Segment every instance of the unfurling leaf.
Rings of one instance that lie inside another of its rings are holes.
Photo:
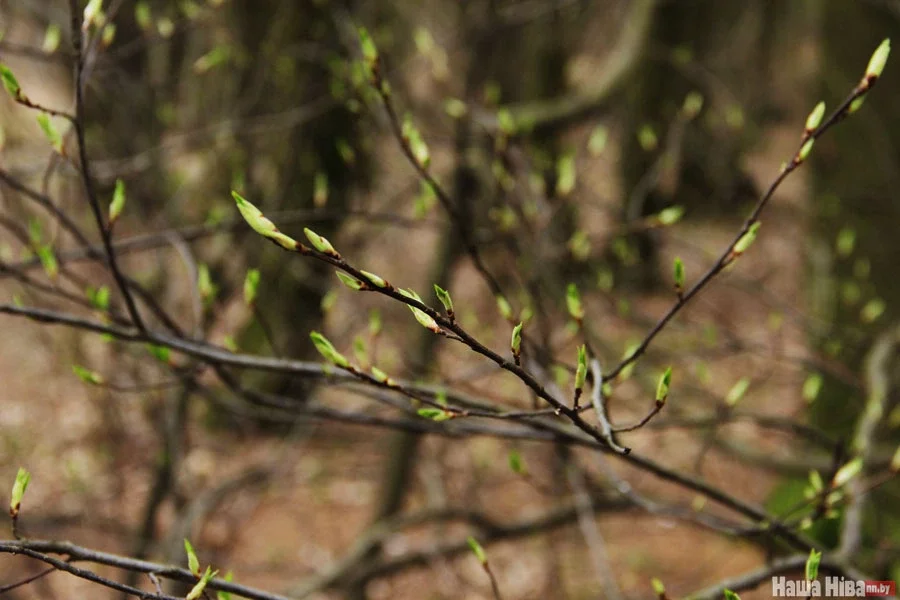
[[[338,352],[327,338],[319,332],[314,331],[310,333],[310,337],[314,344],[317,350],[324,358],[338,367],[349,368],[350,363],[342,354]]]
[[[817,579],[820,562],[821,562],[822,552],[814,549],[811,549],[805,567],[805,575],[806,581],[813,581]]]
[[[657,403],[664,404],[667,398],[671,381],[672,373],[672,368],[670,365],[660,377],[657,388],[656,395],[656,399]]]
[[[447,411],[437,408],[430,407],[418,409],[417,414],[421,417],[437,422],[445,421],[453,418],[453,414]]]
[[[184,546],[188,561],[188,567],[191,573],[199,577],[200,575],[200,567],[198,558],[194,549],[189,540],[185,537],[184,542]]]
[[[587,354],[585,344],[578,347],[578,359],[575,378],[575,389],[578,390],[583,389],[585,383],[587,371]]]
[[[581,321],[585,315],[580,294],[577,287],[574,283],[569,283],[567,287],[566,299],[567,309],[571,317],[577,321]]]
[[[292,238],[280,232],[272,221],[265,217],[259,209],[236,192],[232,190],[232,195],[242,216],[252,229],[261,235],[272,240],[279,245],[288,250],[296,250],[299,244]]]
[[[453,314],[453,304],[452,299],[448,291],[442,288],[438,285],[434,283],[434,290],[437,297],[444,307],[448,315]]]
[[[685,269],[683,261],[677,256],[674,260],[674,281],[676,290],[680,292],[684,289],[685,283]]]
[[[505,297],[498,295],[496,298],[497,307],[504,319],[509,320],[513,319],[513,313],[512,308],[509,302]]]
[[[15,101],[22,97],[20,85],[11,70],[4,64],[0,62],[0,78],[2,81],[3,85],[7,92]]]
[[[519,322],[513,329],[511,337],[511,349],[514,355],[519,356],[521,349],[522,333],[523,323]]]
[[[37,115],[37,120],[42,130],[56,152],[62,155],[63,151],[63,141],[61,136],[52,122],[48,114],[43,112]]]

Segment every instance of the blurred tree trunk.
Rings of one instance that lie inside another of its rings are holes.
[[[718,0],[698,0],[689,3],[661,2],[656,6],[649,46],[627,93],[620,167],[625,197],[624,222],[634,222],[676,203],[697,214],[736,213],[739,206],[756,198],[755,186],[741,168],[741,158],[751,140],[749,125],[756,122],[761,114],[770,59],[769,48],[759,52],[759,44],[772,44],[774,25],[772,2],[761,0],[746,2],[722,2]],[[644,231],[627,237],[627,244],[615,245],[614,263],[619,266],[620,278],[627,284],[647,289],[657,283],[657,256],[653,231]],[[691,121],[683,116],[683,102],[691,91],[703,95],[703,111]]]
[[[826,374],[821,392],[809,410],[814,424],[850,442],[860,419],[867,393],[863,361],[875,338],[899,315],[900,287],[896,274],[900,246],[896,233],[900,210],[895,191],[900,188],[900,116],[896,109],[896,98],[900,91],[900,70],[897,63],[889,63],[883,77],[857,113],[827,134],[813,152],[812,237],[810,267],[810,298],[813,316],[823,325],[812,334],[812,345],[826,358],[835,361],[854,374],[860,374],[859,386]],[[857,83],[871,54],[883,38],[900,36],[898,13],[885,4],[828,0],[821,15],[822,97],[832,107]],[[895,483],[873,491],[863,531],[891,531],[900,536],[900,511],[894,497],[898,489]],[[875,575],[896,576],[897,572],[889,573],[887,561],[875,562],[876,550],[864,542],[858,562]],[[897,447],[896,428],[889,434],[886,421],[896,421],[897,413],[884,415],[871,443]],[[858,450],[851,445],[846,451],[851,455]],[[876,318],[879,307],[884,307],[884,314]]]

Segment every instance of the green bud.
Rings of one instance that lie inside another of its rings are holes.
[[[185,537],[184,542],[184,546],[188,561],[188,565],[190,572],[196,576],[200,577],[200,567],[198,558],[194,549],[189,540]]]
[[[161,362],[169,363],[170,359],[171,352],[169,348],[165,346],[161,346],[152,344],[148,344],[147,347],[148,352],[155,358]]]
[[[206,305],[215,299],[218,291],[217,287],[213,282],[208,266],[202,263],[198,265],[197,289],[201,298]]]
[[[588,150],[592,157],[599,156],[605,148],[608,142],[609,134],[608,128],[602,125],[599,125],[591,132],[588,143]]]
[[[660,224],[664,226],[670,226],[680,221],[684,214],[685,210],[683,206],[677,205],[666,208],[659,213],[658,212],[657,219]]]
[[[498,309],[503,318],[510,321],[513,317],[513,313],[512,308],[510,304],[506,298],[498,295],[496,299]]]
[[[578,359],[575,380],[575,389],[583,389],[585,383],[587,371],[587,358],[585,345],[581,345],[578,349]]]
[[[358,31],[362,53],[365,60],[371,64],[377,61],[378,57],[378,51],[367,29],[361,27]]]
[[[512,331],[511,342],[511,348],[514,355],[518,356],[521,348],[523,322],[522,324],[521,322],[515,326]]]
[[[520,453],[514,449],[510,451],[508,458],[508,463],[511,470],[518,475],[522,475],[526,473],[526,469]]]
[[[824,101],[820,101],[809,115],[806,121],[805,127],[807,131],[813,131],[819,127],[824,116],[826,106]]]
[[[148,2],[142,0],[136,3],[135,8],[135,22],[142,31],[148,30],[152,25],[152,16],[150,7]]]
[[[260,272],[256,269],[249,269],[246,274],[243,289],[244,301],[247,306],[253,306],[257,296],[260,279]]]
[[[685,283],[685,268],[683,262],[679,257],[674,258],[674,279],[676,290],[680,291],[684,289]]]
[[[440,333],[442,330],[435,320],[429,315],[420,309],[409,305],[407,305],[414,315],[415,319],[424,327],[436,333]]]
[[[813,402],[818,396],[823,386],[824,379],[820,373],[811,373],[806,379],[802,387],[802,397],[808,402]]]
[[[432,407],[418,409],[417,413],[420,417],[434,421],[439,422],[445,421],[450,419],[454,416],[447,411]]]
[[[109,305],[110,292],[108,286],[100,286],[102,287],[95,289],[89,286],[86,292],[89,301],[94,308],[105,311]]]
[[[259,234],[274,241],[276,243],[286,249],[292,251],[297,249],[298,243],[293,239],[279,231],[272,221],[265,217],[259,209],[236,192],[232,190],[232,195],[242,216],[249,225]]]
[[[660,597],[665,596],[665,587],[661,580],[655,577],[651,578],[651,585],[653,589],[655,594]]]
[[[832,487],[837,488],[844,485],[861,473],[863,465],[863,460],[860,456],[853,459],[841,467],[836,473],[832,482]]]
[[[329,192],[329,184],[327,174],[320,171],[315,174],[314,180],[313,203],[315,207],[322,207],[327,203]]]
[[[370,282],[377,287],[382,288],[388,287],[388,282],[379,276],[373,273],[363,270],[359,270],[362,274],[369,278]]]
[[[848,114],[852,114],[859,110],[863,104],[865,100],[865,95],[858,97],[852,101],[848,109]]]
[[[726,395],[725,401],[727,405],[732,406],[736,405],[745,394],[750,385],[750,378],[744,377],[735,383]]]
[[[319,353],[328,361],[339,367],[345,368],[349,368],[350,363],[342,354],[338,352],[327,338],[319,332],[314,331],[310,333],[310,337]]]
[[[561,197],[566,197],[574,190],[576,183],[576,165],[574,152],[568,152],[558,157],[556,169],[557,173],[556,192]]]
[[[890,463],[890,467],[891,471],[895,473],[900,472],[900,446],[898,446],[892,458]]]
[[[84,382],[94,385],[101,385],[104,383],[104,379],[100,374],[81,366],[77,365],[73,365],[72,368],[74,374]]]
[[[581,321],[584,316],[584,309],[581,300],[580,294],[575,283],[569,283],[567,287],[566,300],[567,308],[570,316],[577,321]]]
[[[817,579],[819,567],[821,561],[822,553],[821,551],[816,551],[814,548],[810,550],[810,554],[805,566],[805,577],[807,581],[813,581]]]
[[[18,470],[11,493],[10,510],[10,515],[15,518],[18,515],[23,497],[31,478],[30,473],[25,469],[21,467]]]
[[[672,368],[670,365],[660,377],[657,388],[656,395],[656,402],[660,404],[664,404],[667,398],[671,381],[672,372]]]
[[[423,169],[428,168],[430,161],[430,152],[420,133],[413,123],[411,115],[407,114],[404,118],[401,129],[402,137],[407,144],[417,164]]]
[[[110,225],[115,222],[121,213],[124,207],[126,199],[125,188],[125,184],[121,179],[117,179],[112,199],[109,206],[109,221]]]
[[[309,228],[304,228],[304,233],[315,249],[322,253],[332,256],[336,258],[340,258],[340,255],[326,238],[317,234]]]
[[[453,304],[452,299],[448,291],[443,289],[438,285],[434,283],[434,290],[437,297],[444,307],[447,314],[453,314]]]
[[[815,140],[812,138],[805,142],[798,153],[798,161],[800,162],[805,161],[808,157],[814,145]]]
[[[890,39],[886,37],[872,55],[868,64],[865,75],[868,78],[876,78],[880,77],[888,59],[890,51]]]
[[[7,92],[15,101],[22,97],[20,85],[11,70],[4,64],[0,62],[0,78]]]
[[[444,110],[447,115],[455,119],[459,119],[466,115],[468,109],[465,102],[456,98],[447,98],[444,102]]]
[[[753,243],[760,227],[760,222],[757,221],[752,224],[747,232],[743,234],[736,243],[733,250],[735,254],[739,255],[745,252]]]
[[[371,368],[371,372],[374,378],[379,382],[388,385],[393,385],[394,383],[392,379],[383,371],[377,367],[373,366]]]
[[[731,590],[727,589],[725,589],[724,591],[723,589],[724,600],[740,600],[740,599],[739,595]]]
[[[353,290],[359,290],[363,288],[364,284],[363,282],[353,277],[342,271],[336,271],[335,274],[344,285],[349,288]]]
[[[863,323],[869,324],[879,319],[886,310],[886,302],[880,298],[873,298],[864,305],[860,313],[860,318]]]
[[[686,96],[682,106],[682,114],[684,118],[690,120],[695,118],[701,112],[704,102],[704,98],[698,91],[692,91]]]
[[[810,484],[811,488],[816,492],[821,492],[824,488],[824,483],[819,472],[815,470],[811,470],[808,477]]]
[[[483,548],[479,542],[474,538],[474,537],[470,536],[467,538],[467,542],[473,552],[480,563],[483,565],[487,564],[487,559],[486,554]]]

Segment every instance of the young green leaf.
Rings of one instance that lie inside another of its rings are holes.
[[[814,549],[811,549],[805,567],[805,579],[808,581],[813,581],[817,579],[820,562],[821,562],[822,552]]]
[[[117,220],[125,205],[126,200],[125,185],[121,179],[117,179],[115,185],[113,196],[109,206],[109,222],[110,226]]]
[[[401,129],[401,135],[414,159],[421,168],[427,169],[430,163],[430,153],[427,145],[412,120],[412,118],[408,113],[404,118]]]
[[[683,261],[677,256],[674,260],[674,280],[676,291],[680,292],[684,289],[685,283],[685,269]]]
[[[585,314],[580,294],[577,287],[574,283],[569,283],[567,287],[566,300],[567,309],[570,316],[577,321],[581,321]]]
[[[452,413],[441,409],[430,407],[418,409],[417,413],[420,417],[437,422],[447,421],[453,417]]]
[[[73,365],[72,368],[74,374],[84,382],[94,385],[102,385],[104,382],[104,378],[100,374],[81,366],[77,365]]]
[[[2,80],[3,85],[9,95],[15,100],[22,98],[21,88],[16,78],[10,69],[4,64],[0,62],[0,80]]]
[[[857,457],[842,466],[836,473],[832,481],[832,487],[841,487],[857,476],[862,470],[863,464],[863,460],[861,457]]]
[[[724,598],[726,600],[740,600],[740,599],[739,595],[731,590],[727,589],[726,588],[723,592]]]
[[[576,165],[574,152],[567,152],[559,157],[556,168],[557,174],[556,192],[561,197],[565,197],[571,194],[576,185]]]
[[[208,266],[204,263],[199,263],[197,273],[197,289],[201,299],[205,305],[211,304],[215,299],[218,292],[218,287],[214,283]]]
[[[336,258],[341,258],[340,254],[336,251],[330,242],[324,237],[319,235],[310,229],[308,228],[304,228],[304,233],[315,249],[323,253]]]
[[[242,216],[254,231],[265,237],[270,239],[285,249],[292,251],[298,249],[298,243],[292,238],[280,232],[272,221],[265,217],[259,209],[236,192],[232,190],[232,195]]]
[[[371,366],[371,372],[374,378],[379,382],[388,385],[394,385],[393,380],[382,370],[375,366]]]
[[[585,344],[578,347],[578,359],[575,378],[575,389],[579,390],[583,389],[586,380],[587,366],[587,357]]]
[[[257,269],[249,269],[246,274],[243,287],[244,302],[249,307],[254,306],[258,291],[260,279],[260,271]]]
[[[656,394],[656,401],[659,405],[666,403],[672,376],[672,368],[670,365],[659,378]]]
[[[148,352],[158,360],[165,363],[169,363],[171,351],[169,347],[150,344],[148,344],[147,347]]]
[[[725,401],[727,405],[732,406],[736,405],[741,399],[744,396],[750,385],[750,378],[744,377],[735,383],[726,395]]]
[[[370,283],[380,288],[385,288],[389,286],[388,282],[379,276],[373,273],[363,270],[359,271],[369,279]]]
[[[508,458],[508,463],[511,470],[518,475],[522,475],[526,473],[526,468],[521,455],[518,450],[514,449],[510,451]]]
[[[663,598],[665,595],[665,587],[663,583],[659,578],[653,577],[651,580],[651,585],[655,593],[659,598]]]
[[[200,571],[199,560],[193,547],[189,540],[185,537],[184,542],[184,546],[188,561],[188,565],[190,572],[199,577],[200,575]]]
[[[509,302],[505,297],[499,295],[495,297],[498,309],[502,317],[507,320],[511,320],[513,317],[513,313],[512,308]]]
[[[454,311],[452,299],[448,291],[442,288],[438,285],[434,283],[434,290],[437,297],[444,307],[448,315],[452,315]]]
[[[511,338],[511,349],[514,355],[517,356],[520,354],[521,349],[522,333],[523,324],[524,323],[520,322],[513,328]]]
[[[10,510],[10,514],[14,519],[18,515],[24,494],[30,482],[31,476],[29,472],[21,466],[18,470],[11,493]]]
[[[474,537],[470,536],[466,539],[468,544],[478,560],[482,565],[487,564],[487,559],[486,554],[483,548],[479,542],[474,538]]]
[[[376,62],[378,58],[378,50],[367,29],[361,27],[358,31],[362,53],[367,62],[371,64]]]
[[[327,338],[319,332],[314,331],[310,333],[310,337],[316,349],[324,358],[338,367],[349,368],[350,363],[342,354],[338,352]]]
[[[674,224],[681,220],[685,212],[685,208],[679,205],[675,205],[664,209],[657,215],[657,219],[660,224],[664,226],[669,226]]]
[[[802,389],[802,397],[808,402],[813,402],[818,396],[823,386],[824,380],[823,376],[818,373],[812,373],[805,379]]]

